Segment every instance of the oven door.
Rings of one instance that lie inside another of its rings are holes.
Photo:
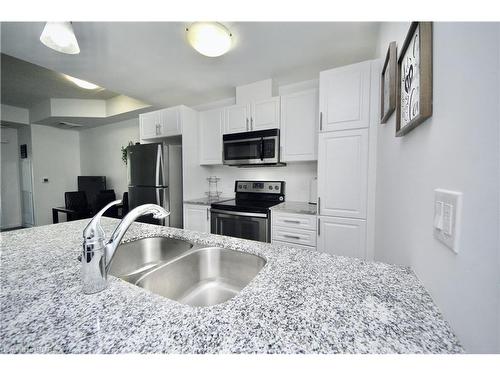
[[[226,165],[238,165],[261,164],[270,164],[279,162],[279,148],[277,145],[279,141],[279,136],[271,136],[269,137],[260,137],[235,140],[225,140],[223,144],[223,153],[224,159],[223,163]]]
[[[228,211],[216,209],[211,209],[211,233],[258,241],[265,242],[270,242],[270,225],[267,214],[242,212]]]

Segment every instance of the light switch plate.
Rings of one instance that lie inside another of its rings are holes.
[[[434,224],[433,229],[434,237],[456,253],[459,251],[459,245],[461,224],[462,192],[451,191],[442,189],[434,189],[435,194],[434,205],[435,210],[434,215]],[[435,225],[438,221],[441,225]]]

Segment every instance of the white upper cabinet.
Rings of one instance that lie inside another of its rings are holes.
[[[369,127],[370,119],[370,79],[371,61],[360,63],[324,71],[320,73],[320,131],[325,132],[338,130],[353,129]]]
[[[229,106],[224,108],[224,134],[236,133],[249,131],[250,119],[250,105],[245,104],[243,105],[237,105]]]
[[[155,111],[139,115],[140,125],[140,135],[141,139],[154,138],[158,136],[159,132],[159,126],[160,122],[159,115],[159,111]]]
[[[252,108],[250,122],[250,127],[252,131],[262,130],[276,128],[280,128],[280,97],[273,97],[273,98],[254,101],[252,104]]]
[[[366,220],[343,218],[321,216],[318,220],[317,250],[323,252],[335,255],[354,257],[361,258],[366,258]]]
[[[223,126],[224,110],[221,108],[200,112],[199,115],[199,137],[200,159],[200,165],[222,164],[222,136],[224,125]]]
[[[250,131],[262,130],[280,127],[280,97],[274,97],[272,98],[257,100],[248,104],[240,104],[229,106],[224,108],[224,134],[236,133]]]
[[[281,96],[281,134],[282,156],[282,161],[300,161],[317,160],[317,148],[318,136],[317,132],[318,126],[318,89],[312,89],[304,91]]]
[[[318,167],[318,214],[322,216],[335,216],[366,219],[367,193],[368,156],[368,129],[358,129],[324,133],[319,134]]]
[[[180,109],[181,108],[177,107],[170,108],[164,109],[160,111],[160,124],[161,126],[160,131],[160,135],[164,137],[180,135],[182,134],[180,115]]]
[[[167,137],[181,135],[182,133],[181,108],[181,106],[174,107],[141,114],[139,115],[140,127],[140,139],[150,139]]]

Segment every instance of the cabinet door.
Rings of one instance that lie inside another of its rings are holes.
[[[283,148],[282,161],[298,161],[317,160],[317,140],[318,118],[318,90],[315,89],[287,95],[281,97],[281,144]]]
[[[224,134],[244,132],[250,130],[249,123],[250,119],[249,106],[245,104],[246,105],[235,105],[224,108],[224,123],[225,125],[224,130]]]
[[[200,165],[218,164],[222,164],[222,143],[223,121],[223,109],[214,109],[199,113],[199,135],[200,157]]]
[[[326,71],[320,73],[320,116],[321,130],[326,132],[330,131],[368,127],[369,123],[370,75],[371,63],[369,61],[361,63],[347,66]]]
[[[276,128],[280,127],[280,97],[274,97],[269,99],[255,101],[252,105],[252,114],[250,120],[250,127],[252,131],[262,130]]]
[[[180,110],[177,106],[172,108],[164,109],[160,111],[160,135],[163,137],[181,135],[182,131],[181,132]]]
[[[317,249],[322,252],[337,255],[361,258],[366,258],[366,220],[328,217],[322,216],[318,218],[318,226]]]
[[[141,114],[139,115],[140,125],[140,138],[143,139],[154,138],[159,136],[159,112],[157,111]]]
[[[324,133],[319,134],[318,167],[318,214],[325,216],[336,216],[366,219],[368,158],[368,129],[359,129]]]
[[[184,229],[202,232],[206,233],[210,233],[210,207],[203,205],[198,205],[184,204]]]

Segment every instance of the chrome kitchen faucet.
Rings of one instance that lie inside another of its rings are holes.
[[[161,219],[166,217],[171,214],[162,207],[154,204],[147,204],[139,206],[130,211],[122,220],[116,228],[108,241],[106,241],[105,233],[100,223],[101,217],[107,209],[114,205],[120,204],[122,200],[116,200],[107,205],[95,215],[83,231],[83,247],[81,275],[83,286],[83,292],[86,294],[91,294],[99,292],[103,290],[107,287],[107,276],[111,262],[117,248],[126,232],[130,226],[138,217],[148,214],[153,214],[154,219]]]

